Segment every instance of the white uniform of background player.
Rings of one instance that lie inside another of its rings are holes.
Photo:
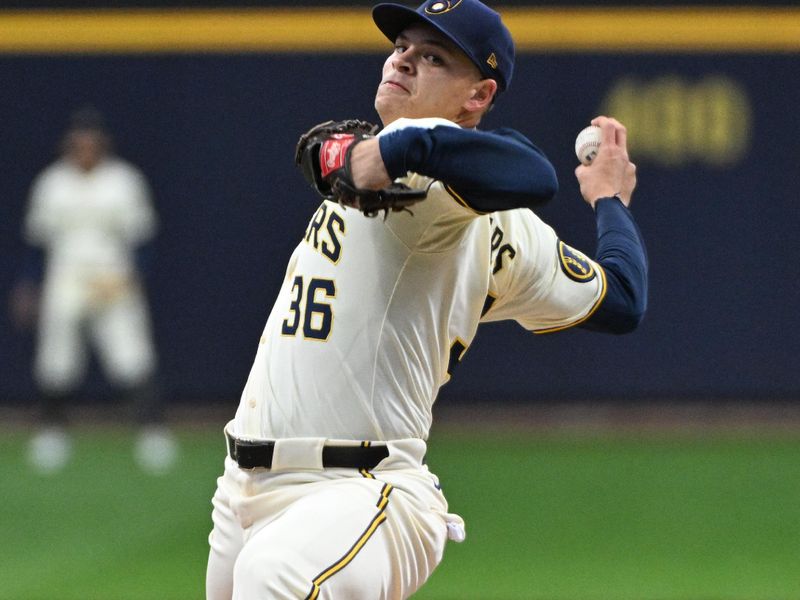
[[[149,377],[155,368],[155,355],[146,301],[139,285],[134,259],[135,248],[154,237],[156,222],[146,182],[137,168],[117,158],[106,158],[89,172],[83,172],[68,160],[61,160],[46,169],[37,179],[33,187],[25,229],[27,242],[45,248],[48,256],[42,298],[38,348],[35,373],[40,386],[50,390],[68,390],[78,386],[84,375],[87,358],[87,342],[92,342],[104,369],[113,382],[129,387]]]
[[[117,389],[138,395],[153,394],[151,387],[156,368],[156,358],[147,303],[135,262],[135,250],[155,236],[157,221],[146,180],[138,168],[106,152],[106,136],[98,114],[85,110],[75,114],[65,142],[67,149],[63,157],[45,169],[34,181],[24,228],[25,241],[44,250],[45,268],[39,301],[38,336],[34,373],[39,390],[51,402],[62,402],[80,388],[86,375],[90,349],[94,351],[109,382]],[[54,469],[63,465],[70,453],[68,439],[61,427],[47,427],[32,443],[32,459],[42,469]],[[162,432],[151,431],[140,441],[139,458],[157,468],[159,460],[153,457],[154,447],[171,445]],[[54,406],[46,409],[60,413],[64,407]]]
[[[227,425],[229,455],[215,495],[206,591],[209,599],[406,599],[424,583],[443,556],[446,539],[464,540],[463,520],[451,512],[436,479],[423,462],[436,394],[474,338],[479,322],[513,318],[531,331],[550,331],[575,325],[589,318],[606,295],[604,268],[560,243],[553,230],[526,208],[481,214],[440,181],[414,172],[399,180],[413,188],[429,188],[428,197],[407,212],[389,214],[387,219],[371,218],[326,200],[315,213],[289,261],[283,284],[258,344],[256,355],[234,419]],[[371,468],[325,468],[325,448],[387,448],[386,456]],[[265,443],[274,440],[269,468],[243,468],[230,456]],[[378,138],[409,128],[459,127],[441,118],[394,119]],[[399,54],[416,53],[415,47],[434,35],[426,28],[412,27]],[[428,2],[432,10],[445,2]],[[460,6],[479,4],[465,0]]]

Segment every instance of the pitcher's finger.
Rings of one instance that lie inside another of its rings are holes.
[[[618,145],[627,150],[627,130],[625,126],[614,118],[608,118],[614,124],[616,131],[616,138]]]
[[[595,126],[602,127],[602,123],[606,121],[609,118],[603,115],[598,115],[590,121],[590,124]]]
[[[611,119],[603,117],[603,118],[598,119],[598,125],[601,129],[601,148],[605,147],[609,148],[617,146],[617,129],[614,123]]]

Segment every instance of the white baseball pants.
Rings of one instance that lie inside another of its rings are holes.
[[[99,304],[93,299],[91,287],[76,276],[68,274],[53,276],[45,287],[41,310],[35,370],[36,379],[42,389],[55,392],[68,391],[78,386],[85,375],[90,344],[95,348],[100,364],[109,380],[114,384],[127,386],[136,385],[147,379],[155,371],[156,359],[147,304],[142,290],[136,285],[132,285],[111,301]]]
[[[426,581],[442,558],[447,536],[463,539],[463,521],[457,515],[447,514],[447,504],[435,478],[422,463],[426,445],[421,439],[389,442],[390,455],[373,470],[361,472],[356,469],[298,469],[296,462],[289,471],[273,463],[273,469],[242,469],[228,456],[214,496],[206,587],[208,600],[361,600],[395,600],[409,597]],[[319,457],[309,457],[309,465],[318,464]]]

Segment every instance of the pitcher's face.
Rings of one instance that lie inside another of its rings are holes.
[[[464,53],[440,32],[430,26],[420,23],[409,26],[398,35],[393,52],[384,63],[382,78],[376,94],[375,107],[385,126],[399,118],[416,118],[441,117],[460,124],[467,103],[473,96],[482,80],[479,70]]]

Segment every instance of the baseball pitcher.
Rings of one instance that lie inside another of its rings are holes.
[[[372,10],[375,23],[394,45],[384,65],[374,104],[385,128],[354,120],[322,123],[299,138],[295,161],[322,199],[290,258],[282,286],[256,348],[255,358],[234,419],[224,427],[228,452],[214,498],[207,578],[208,599],[397,599],[409,597],[424,584],[442,558],[446,541],[465,539],[465,522],[450,511],[438,481],[424,461],[434,399],[475,337],[479,323],[511,318],[533,332],[548,332],[578,326],[617,334],[633,330],[645,311],[647,267],[643,242],[628,207],[635,184],[635,168],[628,158],[624,126],[608,117],[593,120],[604,131],[601,149],[591,166],[577,168],[582,194],[597,214],[598,248],[594,259],[566,244],[530,210],[551,199],[558,189],[555,171],[542,152],[520,133],[510,129],[477,130],[480,119],[509,86],[514,66],[514,43],[498,14],[477,0],[428,1],[416,8],[381,3]]]

